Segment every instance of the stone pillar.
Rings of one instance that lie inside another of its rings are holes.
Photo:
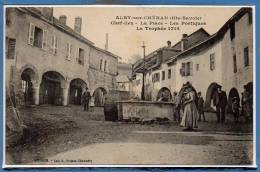
[[[40,90],[40,86],[36,86],[34,87],[33,88],[33,93],[34,103],[35,105],[39,105],[39,98]]]
[[[62,94],[63,99],[62,100],[62,104],[63,106],[67,106],[68,104],[69,89],[69,82],[66,81],[61,84],[62,92],[63,96]]]

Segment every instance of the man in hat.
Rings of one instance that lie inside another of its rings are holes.
[[[213,96],[213,103],[215,107],[216,105],[217,117],[217,122],[220,123],[220,122],[223,123],[225,122],[225,113],[226,107],[228,103],[227,96],[225,92],[223,91],[222,90],[220,85],[218,85],[216,90]]]
[[[244,92],[242,94],[242,104],[241,102],[242,106],[244,115],[246,122],[248,122],[253,113],[253,96],[248,90],[247,86],[245,84],[244,88]]]
[[[89,108],[89,102],[91,98],[90,92],[88,91],[88,87],[86,87],[84,92],[82,96],[82,103],[84,107],[84,111],[88,110],[87,111],[90,109]]]
[[[232,100],[231,109],[232,107],[232,113],[234,117],[234,122],[237,123],[238,122],[239,114],[239,107],[240,109],[239,105],[239,101],[237,97],[233,97]]]
[[[204,100],[202,96],[201,97],[201,92],[198,92],[198,109],[199,117],[198,121],[201,121],[201,116],[202,116],[204,123],[206,121],[204,111]]]

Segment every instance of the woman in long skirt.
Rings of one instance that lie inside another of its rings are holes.
[[[197,108],[195,101],[195,93],[192,88],[191,86],[187,86],[187,87],[184,92],[183,97],[183,102],[184,108],[183,117],[181,122],[181,126],[185,127],[184,131],[185,130],[193,130],[193,129],[198,127],[198,123],[197,121],[198,117],[198,113]]]

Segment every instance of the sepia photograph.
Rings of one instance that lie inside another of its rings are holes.
[[[255,6],[164,6],[98,5],[22,6],[4,5],[3,31],[4,49],[3,55],[4,63],[4,97],[3,144],[4,168],[31,167],[189,167],[256,167],[255,153],[255,75],[255,44]]]

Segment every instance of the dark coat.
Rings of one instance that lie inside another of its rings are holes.
[[[217,91],[216,91],[213,96],[213,105],[217,107],[226,107],[228,103],[226,92],[222,91],[220,93]]]
[[[82,102],[83,104],[89,102],[89,101],[91,98],[90,92],[89,91],[85,91],[82,96]]]

